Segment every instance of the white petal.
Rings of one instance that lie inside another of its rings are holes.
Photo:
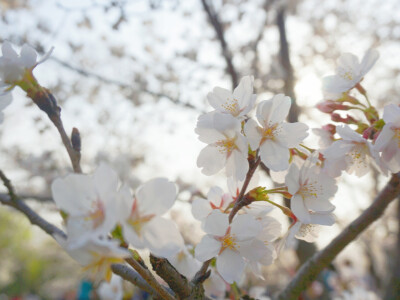
[[[161,215],[167,212],[171,208],[175,201],[176,197],[176,185],[172,182],[165,178],[155,178],[145,183],[140,187],[138,189],[136,193],[136,198],[137,198],[140,211],[145,214],[152,214]]]
[[[245,267],[245,263],[244,259],[240,255],[240,254],[235,251],[229,250],[231,249],[226,249],[218,256],[216,264],[218,271],[225,281],[229,282],[227,283],[239,282],[243,273]]]
[[[36,51],[30,46],[26,44],[24,44],[21,50],[21,60],[24,67],[28,69],[33,67],[36,63],[37,55]]]
[[[236,150],[235,150],[228,159],[226,165],[226,172],[228,177],[229,177],[233,176],[239,180],[244,180],[249,169],[249,163],[248,165],[247,154],[246,156],[242,153]]]
[[[18,58],[18,54],[16,52],[12,47],[11,43],[7,41],[5,41],[2,46],[2,53],[4,57],[10,59],[14,59]]]
[[[296,123],[284,123],[281,125],[283,130],[282,131],[282,137],[280,136],[277,138],[283,142],[281,143],[285,145],[289,148],[297,147],[308,135],[308,127],[306,124],[298,122],[294,122]]]
[[[244,126],[244,132],[252,150],[257,150],[258,148],[262,137],[258,129],[258,125],[256,121],[252,119],[249,119]]]
[[[257,239],[253,239],[253,240],[249,242],[239,243],[237,244],[239,245],[238,250],[242,256],[252,261],[257,261],[261,259],[265,254],[268,250],[265,244],[261,241]]]
[[[239,103],[238,103],[240,108],[242,108],[246,107],[250,103],[253,93],[253,84],[254,80],[253,76],[246,76],[241,79],[239,84],[235,89],[233,93],[233,98],[237,99]]]
[[[334,214],[327,212],[329,213],[314,213],[310,214],[311,223],[313,224],[317,224],[321,225],[330,226],[334,224],[336,220]]]
[[[361,68],[360,73],[361,71],[361,76],[364,76],[374,65],[378,59],[379,57],[379,52],[374,49],[369,49],[365,54],[361,62]]]
[[[96,200],[97,198],[92,178],[86,175],[76,174],[71,174],[62,179],[57,179],[53,182],[51,187],[52,191],[53,198],[57,205],[60,209],[65,211],[71,215],[81,215],[87,213],[91,208],[92,201]]]
[[[137,233],[132,226],[127,223],[123,222],[125,223],[122,223],[123,229],[123,235],[127,242],[128,241],[134,248],[139,249],[144,249],[146,246],[142,236]]]
[[[269,168],[274,171],[282,171],[288,169],[289,165],[289,159],[290,157],[288,148],[285,147],[271,140],[266,140],[260,147],[260,154],[262,162]]]
[[[210,202],[204,199],[200,198],[196,198],[192,203],[192,207],[191,210],[194,217],[195,218],[200,221],[204,220],[212,211],[212,209],[210,205]]]
[[[223,88],[217,87],[213,88],[213,92],[208,94],[207,97],[208,100],[210,105],[215,109],[222,112],[226,112],[230,113],[223,108],[223,105],[232,101],[233,101],[233,97],[232,93],[228,90]]]
[[[296,194],[291,198],[291,209],[297,218],[302,222],[307,224],[311,222],[308,211],[304,204],[303,199],[300,195]]]
[[[118,187],[119,181],[117,173],[109,166],[106,164],[102,163],[96,170],[93,175],[93,180],[97,190],[98,194],[102,199],[104,201],[112,201],[115,206],[115,195]]]
[[[236,215],[233,220],[231,226],[231,233],[236,235],[237,239],[237,240],[242,241],[251,239],[257,236],[261,231],[262,227],[261,228],[261,223],[254,218],[254,216],[247,214],[244,214],[240,215]]]
[[[393,130],[391,130],[391,124],[386,124],[383,128],[375,142],[375,149],[380,152],[387,146],[394,136],[394,134],[395,134]]]
[[[213,210],[211,214],[207,217],[205,221],[204,228],[205,232],[212,235],[221,237],[224,236],[229,225],[229,220],[228,222],[229,215],[225,214],[218,210]]]
[[[299,180],[300,175],[300,171],[296,164],[292,163],[285,178],[285,183],[288,188],[288,192],[292,194],[295,194],[300,188]]]
[[[365,142],[365,139],[360,135],[349,127],[348,125],[343,125],[345,126],[337,126],[336,129],[337,133],[345,140],[350,141]]]
[[[218,207],[220,206],[222,201],[223,191],[220,187],[216,186],[212,187],[211,187],[207,195],[207,198],[209,202]]]
[[[286,96],[283,94],[279,94],[275,96],[272,98],[273,104],[270,120],[269,118],[269,121],[274,124],[279,123],[285,120],[289,112],[291,105],[291,101],[290,97]]]
[[[205,235],[202,239],[197,245],[195,249],[195,258],[201,262],[207,261],[208,260],[216,256],[219,252],[221,248],[221,242],[216,240],[212,237],[208,235]]]
[[[384,107],[383,117],[382,117],[386,124],[387,123],[393,123],[397,126],[400,125],[400,107],[397,105],[393,104],[389,104]]]
[[[144,225],[142,232],[145,245],[149,248],[151,252],[158,256],[166,257],[175,254],[179,251],[184,247],[184,242],[182,237],[177,226],[173,221],[165,219],[161,217],[155,217],[149,222]]]
[[[203,174],[207,175],[208,176],[216,174],[219,171],[224,167],[226,162],[226,158],[227,158],[225,153],[218,150],[218,148],[212,145],[209,145],[204,148],[201,151],[198,157],[197,162],[197,166],[202,169]]]

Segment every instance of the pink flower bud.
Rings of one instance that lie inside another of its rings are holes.
[[[339,122],[347,124],[357,124],[357,121],[352,117],[348,115],[347,114],[346,118],[341,117],[340,115],[336,113],[332,113],[331,116],[331,120],[335,122]]]
[[[350,107],[346,105],[330,100],[326,100],[326,101],[319,103],[316,107],[322,112],[327,113],[331,113],[335,111],[336,110],[348,110]]]

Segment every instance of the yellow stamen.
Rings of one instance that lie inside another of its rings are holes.
[[[226,102],[222,105],[222,109],[223,108],[228,111],[233,115],[236,116],[240,113],[238,101],[237,99],[230,99],[228,98]]]

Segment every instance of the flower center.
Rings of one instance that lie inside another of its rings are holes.
[[[92,203],[92,205],[94,208],[92,212],[84,219],[88,220],[92,220],[93,224],[93,229],[95,229],[99,227],[103,222],[105,218],[105,211],[103,203],[100,199],[98,199]]]
[[[352,69],[340,69],[338,73],[340,77],[344,78],[343,79],[351,81],[354,80],[354,73]]]
[[[317,181],[315,181],[311,183],[307,183],[300,188],[299,193],[299,194],[303,196],[304,197],[302,198],[313,197],[317,198],[318,193],[317,183],[318,185]]]
[[[184,251],[180,251],[177,255],[177,260],[178,262],[182,262],[186,256],[185,252]]]
[[[231,229],[231,227],[228,227],[228,228],[225,235],[217,239],[221,241],[221,248],[219,254],[220,254],[226,249],[236,250],[239,247],[236,242],[236,235],[230,233]]]
[[[270,126],[265,127],[267,128],[262,129],[262,137],[261,144],[266,140],[273,140],[275,139],[278,132],[278,123],[277,123]]]
[[[230,99],[228,98],[226,102],[222,105],[222,109],[223,108],[228,111],[233,115],[236,116],[240,113],[238,101],[237,99]]]
[[[231,154],[233,150],[237,149],[236,142],[235,144],[236,140],[235,138],[229,138],[227,139],[218,141],[217,143],[216,141],[216,146],[218,147],[218,151],[221,153],[226,153],[229,155]]]
[[[127,222],[140,237],[141,235],[141,230],[144,224],[145,224],[151,220],[154,216],[154,214],[148,215],[140,215],[139,212],[137,203],[137,199],[135,197],[134,203],[132,207],[131,213],[128,219],[127,218]]]

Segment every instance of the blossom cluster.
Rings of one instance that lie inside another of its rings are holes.
[[[224,299],[225,287],[241,280],[246,268],[262,279],[262,266],[272,264],[283,247],[294,238],[312,242],[317,238],[319,225],[330,226],[335,223],[334,206],[331,201],[337,190],[337,179],[343,171],[363,177],[372,165],[385,175],[400,172],[400,106],[393,104],[385,105],[382,119],[371,104],[361,81],[380,56],[375,50],[369,50],[360,63],[356,56],[346,53],[339,58],[336,74],[324,78],[324,101],[317,106],[322,112],[330,114],[333,122],[312,131],[321,137],[320,149],[311,149],[303,144],[309,134],[307,125],[300,122],[290,123],[286,122],[293,100],[282,94],[275,95],[271,99],[258,101],[254,91],[254,80],[252,76],[244,76],[233,92],[216,86],[206,97],[214,110],[200,116],[195,130],[200,141],[206,144],[199,154],[196,165],[209,177],[225,170],[229,192],[217,186],[211,187],[206,198],[197,197],[192,203],[192,215],[200,222],[205,234],[195,248],[185,245],[177,225],[170,219],[163,217],[174,204],[177,194],[177,185],[165,178],[155,178],[144,183],[133,192],[128,186],[120,181],[116,172],[107,165],[101,164],[92,175],[74,173],[55,180],[51,187],[54,200],[60,211],[66,227],[67,237],[56,235],[56,240],[68,253],[88,270],[92,270],[98,280],[111,280],[111,265],[131,256],[129,249],[147,249],[156,256],[166,257],[182,275],[192,279],[202,266],[211,266],[211,272],[204,284],[207,295]],[[32,75],[33,69],[50,55],[51,51],[39,62],[36,53],[30,46],[24,45],[19,56],[12,48],[10,43],[5,42],[2,47],[3,55],[0,59],[0,124],[3,119],[2,111],[11,101],[11,90],[19,85],[31,98],[33,89],[43,90]],[[265,183],[254,183],[256,170],[261,163],[270,172],[284,174],[284,183],[268,188]],[[282,224],[269,213],[276,207],[293,221],[282,236]],[[272,194],[278,194],[290,200],[290,207],[286,207],[270,199]],[[363,119],[348,114],[344,117],[340,112],[351,110],[363,111]],[[111,285],[104,284],[102,288],[107,295]],[[357,99],[356,91],[365,98],[365,103]],[[122,298],[122,293],[118,292],[117,298]],[[114,284],[121,286],[114,278]]]

